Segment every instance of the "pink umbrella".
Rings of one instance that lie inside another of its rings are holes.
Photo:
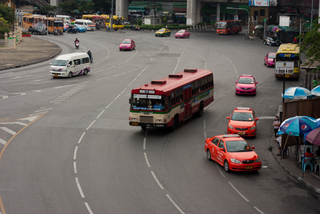
[[[306,136],[306,140],[312,144],[316,145],[320,145],[320,127],[318,128],[317,128],[309,132]]]

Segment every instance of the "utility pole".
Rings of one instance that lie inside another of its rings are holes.
[[[114,5],[114,0],[111,0],[111,7],[110,22],[110,26],[111,32],[113,29],[113,11],[114,7],[113,9]]]

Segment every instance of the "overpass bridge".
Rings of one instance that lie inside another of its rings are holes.
[[[193,26],[200,22],[201,22],[201,17],[200,13],[201,9],[204,4],[208,4],[215,5],[217,8],[217,20],[215,21],[219,21],[220,17],[220,5],[229,3],[236,4],[244,4],[248,5],[248,0],[233,0],[231,3],[230,0],[159,0],[162,2],[187,2],[187,25],[191,25]],[[128,0],[116,0],[116,6],[115,10],[116,14],[126,18],[127,16],[128,18],[128,9],[129,3],[132,1]],[[142,1],[146,1],[150,2],[150,0],[139,0]]]

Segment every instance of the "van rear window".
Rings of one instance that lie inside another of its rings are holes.
[[[68,61],[66,60],[56,60],[51,64],[54,66],[66,66]]]

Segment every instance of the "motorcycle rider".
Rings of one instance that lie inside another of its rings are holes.
[[[90,49],[88,49],[87,54],[89,55],[90,61],[91,63],[92,61],[92,51],[91,53]]]
[[[79,44],[79,40],[76,38],[74,42],[75,43],[75,47],[78,42]]]

